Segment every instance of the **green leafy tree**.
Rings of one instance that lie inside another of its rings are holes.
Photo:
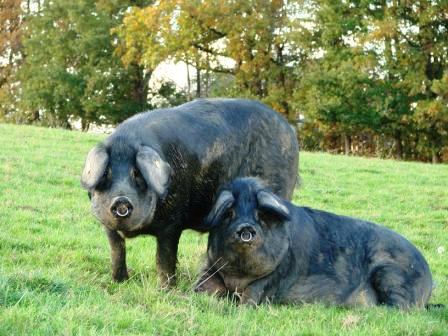
[[[360,38],[366,30],[364,19],[366,8],[362,3],[348,2],[337,2],[326,0],[315,1],[316,7],[312,14],[313,24],[310,29],[312,36],[312,42],[307,44],[310,49],[309,54],[313,54],[301,68],[302,74],[300,84],[295,92],[294,101],[297,107],[304,114],[306,123],[303,136],[307,136],[306,132],[311,130],[312,137],[316,135],[315,128],[320,129],[320,145],[338,148],[342,147],[347,154],[351,152],[352,137],[361,135],[367,129],[377,129],[379,125],[379,115],[377,111],[380,91],[378,85],[377,79],[372,73],[375,66],[375,58],[371,51],[363,49],[360,45]]]
[[[371,8],[371,17],[370,21],[373,28],[367,38],[368,42],[375,43],[385,51],[378,56],[381,71],[384,75],[384,79],[387,98],[385,108],[386,133],[393,134],[396,144],[397,156],[401,157],[402,153],[411,155],[415,158],[425,158],[429,156],[434,163],[439,161],[442,148],[446,140],[447,117],[443,102],[443,90],[439,89],[447,70],[448,24],[446,17],[448,13],[448,3],[440,1],[395,1],[381,1]],[[402,148],[405,143],[407,148]]]
[[[70,2],[56,0],[44,2],[40,14],[29,18],[28,29],[24,42],[26,59],[20,73],[22,92],[21,101],[24,114],[38,111],[42,123],[51,126],[61,126],[70,127],[70,118],[81,118],[83,129],[87,129],[90,122],[117,123],[132,115],[149,107],[147,100],[147,84],[150,71],[132,63],[125,68],[114,52],[113,37],[109,31],[119,23],[125,10],[131,5],[131,1],[113,1],[74,0]]]
[[[297,117],[289,102],[296,80],[294,66],[298,61],[298,47],[296,35],[304,28],[300,25],[300,19],[294,15],[297,10],[297,2],[257,0],[244,1],[180,0],[165,0],[144,8],[135,8],[124,18],[123,25],[116,31],[121,40],[118,49],[125,63],[135,62],[148,67],[154,67],[166,60],[184,61],[201,70],[209,71],[216,74],[227,74],[235,77],[234,86],[241,96],[256,97],[264,101],[283,113],[292,121]],[[199,71],[196,77],[196,84],[200,87]]]
[[[295,95],[295,103],[302,108],[307,120],[322,130],[323,138],[329,134],[343,134],[348,153],[352,136],[359,137],[363,132],[374,133],[375,137],[366,143],[367,146],[375,146],[377,152],[394,151],[395,157],[439,161],[447,138],[446,132],[447,124],[444,83],[447,67],[448,22],[446,18],[448,5],[443,2],[421,1],[341,1],[317,0],[311,2],[313,24],[311,28],[313,42],[309,45],[314,56],[300,69],[305,69],[299,88]]]

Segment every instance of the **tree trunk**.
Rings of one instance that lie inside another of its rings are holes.
[[[210,80],[210,72],[207,68],[205,75],[205,81],[204,96],[207,97],[209,96]]]
[[[210,67],[209,54],[206,54],[206,58],[207,66],[205,74],[205,81],[204,90],[204,96],[207,97],[209,96],[210,76]]]
[[[345,134],[343,135],[344,149],[345,155],[349,155],[351,152],[351,137],[349,135]]]
[[[188,96],[188,100],[191,100],[191,86],[190,69],[189,64],[190,63],[186,62],[187,72],[187,80]]]
[[[131,96],[133,101],[139,103],[141,111],[134,111],[137,112],[141,112],[147,108],[148,90],[148,85],[149,79],[152,74],[152,70],[144,70],[140,65],[132,64],[128,67],[132,67],[133,75],[132,86],[133,88],[131,92]]]
[[[395,146],[395,158],[398,160],[402,160],[403,156],[403,148],[401,136],[399,133],[396,133],[395,138],[394,136]]]
[[[199,98],[201,97],[201,75],[199,67],[197,67],[196,70],[196,97]]]
[[[34,122],[39,121],[40,119],[39,111],[38,110],[34,110],[31,115],[31,121]]]
[[[82,118],[81,121],[81,128],[83,132],[87,132],[89,128],[90,124],[85,118]]]
[[[433,148],[432,151],[432,163],[435,164],[439,163],[441,162],[441,158],[440,157],[439,152],[438,150]]]

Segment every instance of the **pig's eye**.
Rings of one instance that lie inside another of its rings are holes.
[[[111,170],[110,168],[106,168],[104,172],[102,178],[103,179],[105,180],[109,178],[111,174]]]
[[[264,227],[269,227],[274,225],[279,222],[279,218],[278,217],[274,212],[264,210],[260,211],[261,210],[257,211],[257,215],[258,219]]]
[[[232,220],[235,216],[235,212],[233,208],[231,208],[227,210],[226,211],[223,215],[222,219],[225,220]]]
[[[132,177],[133,177],[136,184],[139,189],[144,190],[146,187],[146,183],[142,175],[139,170],[134,168],[132,171]]]
[[[110,168],[106,168],[104,172],[96,188],[97,189],[101,190],[107,188],[110,182],[111,173],[111,169]]]

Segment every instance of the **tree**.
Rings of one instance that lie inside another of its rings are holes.
[[[181,0],[166,0],[144,8],[135,8],[125,16],[123,23],[116,31],[121,40],[118,49],[125,63],[135,62],[148,67],[154,67],[166,60],[184,61],[202,70],[235,76],[235,85],[240,95],[259,98],[287,116],[290,121],[295,121],[296,113],[291,107],[289,102],[296,80],[294,68],[300,57],[299,46],[295,37],[303,28],[300,24],[300,20],[295,14],[297,10],[297,2],[257,0],[245,1]],[[200,71],[197,71],[196,82],[200,89]]]
[[[61,126],[70,127],[70,118],[81,118],[83,129],[87,129],[90,122],[118,123],[133,114],[147,109],[147,82],[151,71],[132,63],[125,67],[114,53],[113,39],[110,30],[119,23],[124,12],[134,1],[120,1],[114,2],[86,0],[76,0],[69,2],[56,0],[49,2],[44,2],[40,13],[29,19],[28,29],[24,42],[26,59],[20,72],[22,91],[21,100],[24,113],[38,111],[42,123],[51,126]]]
[[[377,78],[371,74],[375,66],[375,59],[371,51],[363,49],[360,45],[360,37],[366,30],[364,19],[366,9],[365,5],[352,2],[336,2],[328,0],[316,1],[315,9],[312,14],[314,24],[310,27],[311,43],[308,43],[309,54],[315,55],[307,60],[306,65],[301,65],[302,74],[300,84],[295,92],[294,99],[295,105],[302,110],[306,122],[315,125],[304,129],[306,133],[308,129],[313,134],[316,127],[339,138],[335,145],[327,144],[329,146],[338,146],[342,144],[346,155],[351,152],[352,138],[361,134],[365,129],[378,129],[379,115],[377,111],[379,90]]]
[[[444,2],[430,1],[409,1],[387,0],[372,2],[315,0],[312,7],[313,24],[310,29],[313,41],[310,45],[312,56],[301,70],[305,69],[298,91],[295,96],[296,104],[302,106],[308,121],[320,126],[325,125],[325,132],[342,132],[348,149],[351,135],[359,136],[364,130],[376,133],[377,150],[392,140],[394,153],[397,158],[427,159],[432,157],[433,162],[438,162],[447,140],[447,109],[443,79],[447,72],[448,24],[446,18],[448,7]]]
[[[22,0],[3,0],[0,4],[0,119],[9,117],[16,111],[16,87],[15,85],[17,80],[16,75],[22,59],[22,44],[21,42],[23,30],[23,14],[21,6]]]
[[[378,43],[385,51],[377,56],[388,87],[392,89],[389,96],[387,108],[391,108],[386,116],[392,129],[397,146],[397,156],[401,156],[403,139],[412,137],[419,147],[420,155],[427,156],[423,152],[428,151],[433,162],[439,162],[442,147],[446,140],[446,131],[447,125],[446,106],[443,102],[443,90],[440,86],[447,71],[448,23],[448,4],[444,2],[423,0],[411,2],[392,0],[378,2],[380,3],[371,9],[371,23],[373,28],[368,39],[369,42]]]

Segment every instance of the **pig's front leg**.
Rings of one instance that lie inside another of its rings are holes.
[[[195,292],[204,292],[210,295],[220,296],[224,296],[229,293],[221,277],[210,262],[211,261],[207,261],[207,262],[200,272],[201,276],[196,282],[193,288]]]
[[[176,269],[177,257],[178,245],[181,233],[181,230],[177,231],[160,234],[157,238],[157,252],[156,259],[158,275],[160,284],[162,288],[166,288],[174,286],[176,282],[176,274],[175,276]]]
[[[241,298],[240,303],[249,305],[256,306],[262,302],[262,300],[266,299],[266,293],[265,288],[274,280],[274,276],[272,274],[267,276],[260,279],[256,280],[250,284],[245,288],[241,294]]]
[[[125,281],[129,278],[127,270],[126,261],[126,251],[125,240],[115,231],[105,228],[105,231],[109,241],[111,253],[111,257],[112,277],[114,281],[119,282]]]

